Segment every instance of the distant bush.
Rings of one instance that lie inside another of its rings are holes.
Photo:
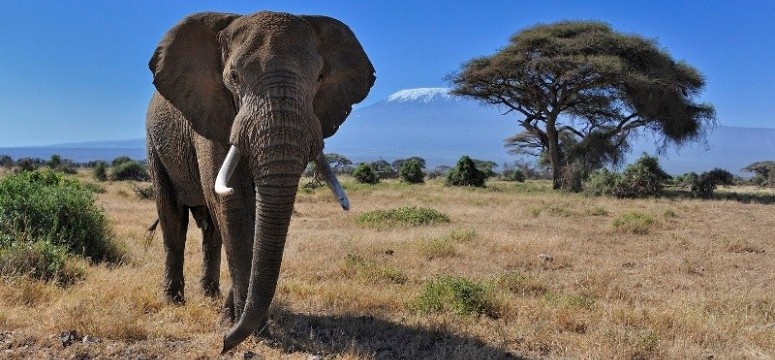
[[[622,198],[641,198],[661,195],[665,182],[672,178],[667,173],[663,171],[659,165],[656,157],[643,154],[636,162],[626,167],[624,171],[620,174],[603,169],[589,175],[583,184],[583,188],[586,193],[593,196],[610,195]]]
[[[602,169],[589,175],[583,186],[585,193],[592,196],[600,196],[604,195],[615,196],[617,193],[617,187],[621,179],[621,175],[606,169]]]
[[[707,199],[711,198],[718,185],[733,185],[734,177],[729,171],[718,168],[716,168],[710,171],[705,172],[698,176],[697,183],[693,186],[692,191],[696,193],[699,197]]]
[[[444,165],[440,165],[435,168],[429,172],[427,174],[428,179],[434,179],[439,178],[446,177],[447,173],[450,171],[451,167]]]
[[[447,175],[446,182],[447,185],[458,186],[470,186],[483,187],[485,182],[486,177],[485,174],[476,167],[474,162],[469,156],[463,156],[458,161],[455,167],[450,170]]]
[[[128,180],[139,181],[148,181],[150,178],[145,166],[137,162],[131,160],[127,162],[122,162],[112,167],[111,172],[110,179],[114,181],[124,181]]]
[[[375,210],[364,213],[357,217],[357,222],[362,225],[379,228],[400,225],[418,226],[421,225],[431,225],[441,223],[448,223],[450,220],[446,214],[442,213],[435,209],[418,207],[403,207],[389,210]]]
[[[504,170],[501,176],[501,179],[506,181],[523,182],[526,180],[525,174],[522,170],[517,168],[512,168],[514,169],[508,169]]]
[[[151,200],[154,199],[155,194],[153,185],[143,186],[142,186],[135,184],[134,183],[133,190],[139,199],[147,200]]]
[[[353,171],[352,175],[358,182],[368,184],[375,184],[379,183],[379,178],[370,165],[364,163],[360,163]]]
[[[104,211],[96,205],[93,193],[76,180],[66,178],[55,172],[49,170],[10,175],[0,179],[0,249],[0,262],[3,275],[14,275],[20,272],[48,280],[71,273],[73,267],[61,264],[68,260],[64,253],[82,256],[94,261],[120,261],[124,255],[123,249],[112,239]]]
[[[93,174],[94,178],[98,181],[107,181],[108,178],[107,173],[107,167],[105,162],[103,161],[98,161],[95,165],[93,169]]]
[[[479,314],[494,318],[499,318],[499,311],[497,303],[494,299],[493,293],[487,285],[461,277],[444,276],[426,282],[421,293],[415,300],[414,307],[419,311],[424,313],[443,312],[452,312],[459,315]]]
[[[14,162],[12,158],[10,156],[6,155],[0,155],[0,167],[8,168],[12,168],[14,164]]]
[[[130,162],[134,162],[134,160],[127,156],[119,156],[112,160],[111,165],[113,167],[115,167],[121,164]]]
[[[664,182],[671,178],[668,174],[662,170],[658,163],[658,159],[644,153],[636,162],[625,168],[616,187],[616,196],[624,198],[642,198],[660,195],[664,186]]]
[[[674,185],[679,188],[691,190],[696,187],[699,182],[699,175],[694,172],[687,172],[674,178]]]
[[[422,169],[424,164],[417,160],[413,159],[409,159],[402,163],[399,170],[399,176],[401,180],[413,184],[424,183],[424,179],[425,175]]]
[[[384,160],[379,160],[374,162],[369,165],[376,174],[379,179],[392,179],[397,178],[397,171],[393,169],[390,163]]]
[[[16,161],[17,168],[18,166],[17,172],[33,171],[37,169],[42,165],[45,164],[45,160],[38,158],[21,158]]]

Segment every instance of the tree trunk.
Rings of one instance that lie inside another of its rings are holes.
[[[548,143],[548,149],[549,159],[552,171],[552,175],[553,189],[557,190],[562,187],[562,181],[561,177],[562,171],[558,134],[555,124],[555,118],[547,119],[546,132]]]

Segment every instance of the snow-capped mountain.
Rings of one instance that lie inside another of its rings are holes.
[[[392,94],[387,98],[387,102],[399,103],[404,102],[417,102],[428,103],[436,101],[440,101],[459,100],[460,98],[454,96],[449,93],[451,89],[447,88],[418,88],[414,89],[407,89],[398,91]]]

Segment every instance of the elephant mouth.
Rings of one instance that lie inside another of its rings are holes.
[[[350,203],[346,193],[326,160],[322,148],[315,157],[315,162],[317,170],[325,179],[337,200],[340,204],[343,210],[348,211],[350,208]],[[217,175],[214,187],[217,194],[224,196],[233,194],[234,190],[227,185],[237,166],[240,156],[240,151],[236,146],[232,145]]]

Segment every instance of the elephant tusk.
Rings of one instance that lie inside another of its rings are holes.
[[[217,175],[215,182],[215,192],[220,195],[229,195],[233,193],[234,189],[227,186],[227,183],[231,177],[237,165],[240,156],[239,151],[236,146],[232,145]]]
[[[350,202],[345,192],[325,158],[325,156],[321,150],[315,159],[315,161],[318,171],[323,175],[340,204],[345,211],[350,210]]]

